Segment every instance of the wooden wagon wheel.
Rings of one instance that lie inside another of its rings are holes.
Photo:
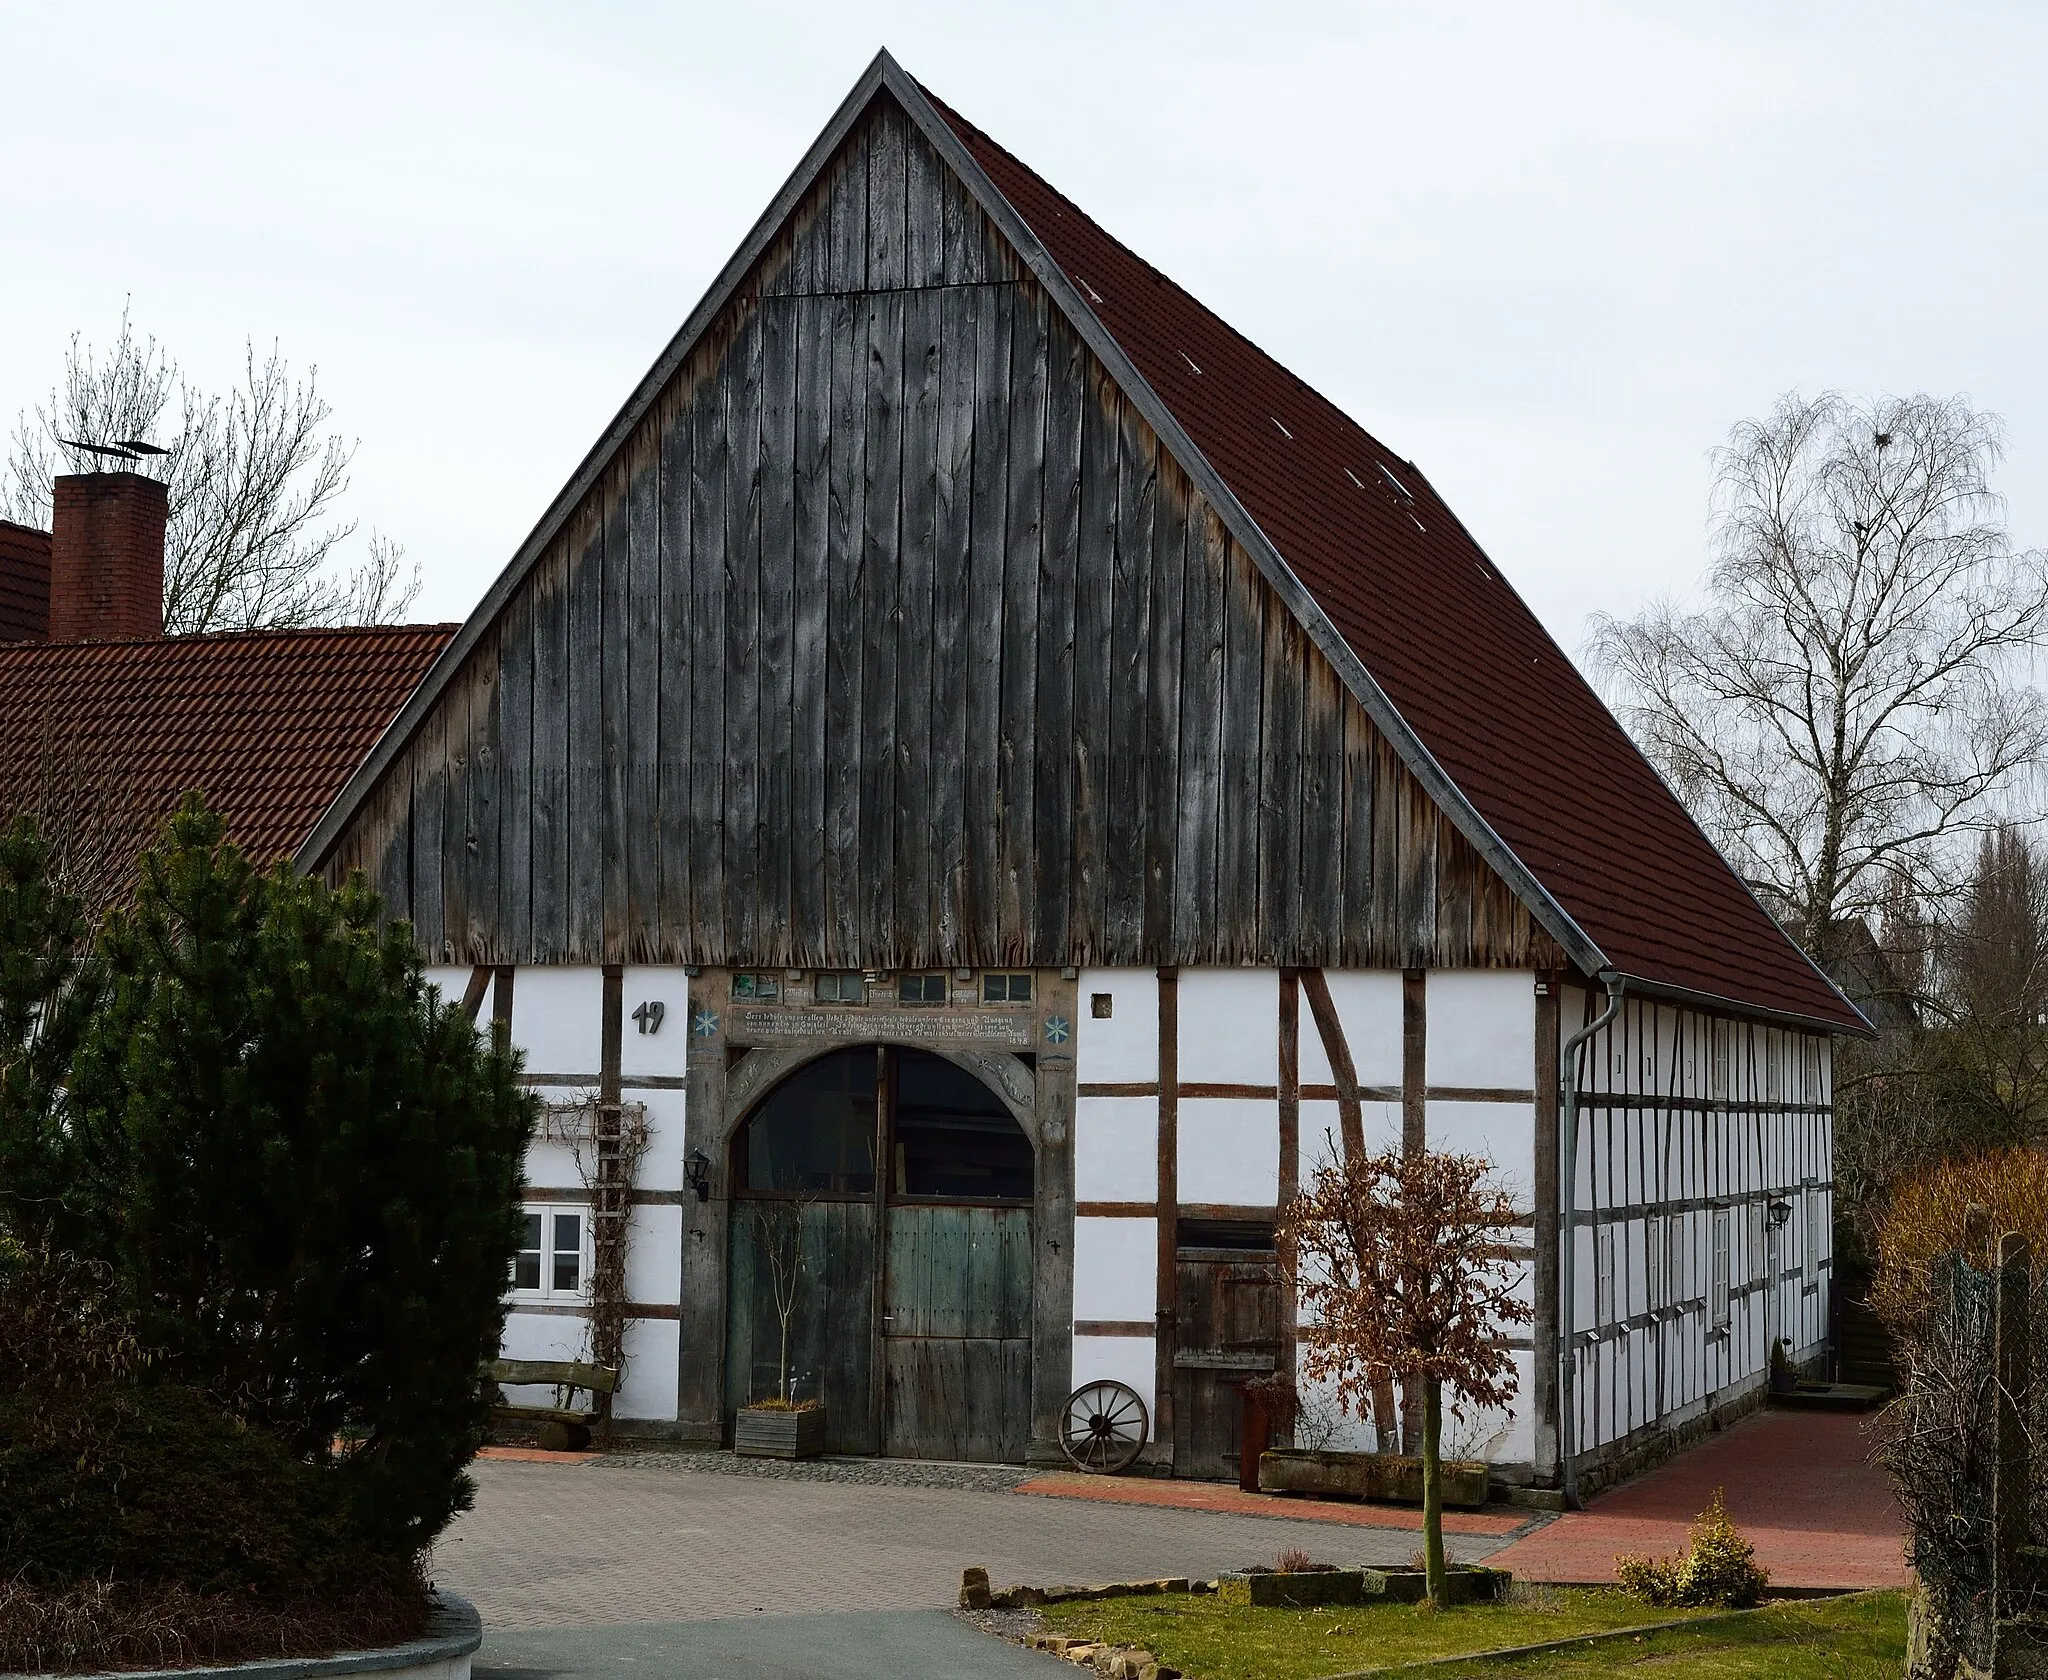
[[[1132,1387],[1115,1380],[1098,1380],[1077,1388],[1067,1401],[1062,1420],[1061,1443],[1066,1456],[1079,1470],[1096,1474],[1119,1474],[1135,1463],[1149,1435],[1149,1417],[1144,1401]]]

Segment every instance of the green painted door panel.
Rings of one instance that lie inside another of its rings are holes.
[[[889,1208],[883,1328],[885,1446],[890,1455],[970,1461],[1021,1461],[1030,1420],[1032,1246],[1030,1212],[1023,1208],[899,1205]]]

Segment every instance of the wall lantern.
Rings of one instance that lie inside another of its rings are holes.
[[[1775,1229],[1782,1228],[1789,1220],[1792,1211],[1790,1203],[1780,1198],[1770,1200],[1767,1206],[1767,1215],[1770,1225]]]
[[[692,1150],[686,1158],[686,1181],[701,1203],[709,1200],[709,1158],[700,1150]]]

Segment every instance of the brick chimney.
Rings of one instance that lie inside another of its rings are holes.
[[[168,494],[163,483],[136,473],[115,471],[55,477],[50,574],[50,639],[57,642],[155,638],[163,635],[164,543]]]

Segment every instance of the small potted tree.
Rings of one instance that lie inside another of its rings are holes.
[[[1515,1372],[1506,1337],[1511,1327],[1531,1322],[1531,1308],[1513,1294],[1521,1275],[1509,1258],[1515,1211],[1510,1195],[1484,1185],[1490,1166],[1479,1156],[1393,1149],[1324,1163],[1280,1217],[1279,1248],[1302,1309],[1301,1368],[1304,1379],[1332,1383],[1343,1405],[1362,1416],[1380,1373],[1394,1370],[1419,1387],[1422,1413],[1421,1470],[1425,1566],[1420,1584],[1436,1605],[1491,1595],[1498,1572],[1447,1568],[1442,1537],[1443,1475],[1440,1446],[1446,1388],[1453,1412],[1506,1407],[1515,1392]],[[1399,1571],[1387,1571],[1381,1589],[1405,1597]]]
[[[779,1330],[778,1374],[774,1394],[756,1398],[737,1412],[733,1450],[740,1455],[796,1459],[820,1456],[825,1446],[826,1416],[822,1404],[814,1398],[797,1399],[791,1368],[791,1331],[807,1271],[803,1250],[804,1215],[811,1199],[802,1197],[749,1202],[746,1212],[754,1233],[759,1263],[765,1268],[773,1295]]]

